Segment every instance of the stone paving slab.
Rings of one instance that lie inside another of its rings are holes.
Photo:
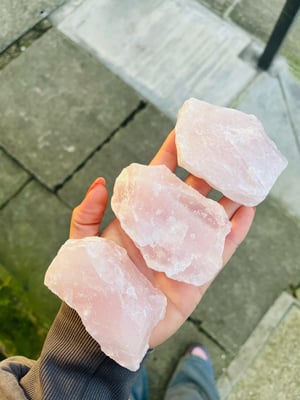
[[[1,0],[0,9],[0,24],[1,28],[0,33],[0,53],[8,46],[49,14],[56,8],[64,3],[65,0],[44,0],[40,1],[32,0]]]
[[[46,185],[51,189],[60,184],[118,127],[139,104],[141,98],[122,81],[82,49],[68,39],[60,32],[52,29],[36,42],[24,53],[8,65],[0,74],[0,107],[2,117],[0,121],[1,141],[2,146]]]
[[[292,88],[286,86],[285,94],[278,79],[266,73],[262,73],[255,79],[247,90],[243,94],[237,103],[236,107],[241,110],[256,115],[262,122],[269,137],[271,137],[288,160],[289,164],[276,183],[271,192],[272,196],[280,201],[292,215],[300,218],[300,153],[299,144],[296,139],[296,133],[294,129],[295,124],[293,124],[290,118],[295,112],[297,116],[291,118],[298,118],[299,112],[296,103],[289,109],[285,101],[286,96],[297,97],[296,91],[292,93]],[[287,78],[283,81],[288,84]],[[299,89],[298,95],[300,95]]]
[[[231,354],[235,354],[248,338],[262,317],[273,303],[280,293],[291,285],[299,283],[299,262],[300,258],[299,239],[300,222],[285,212],[281,205],[270,198],[258,206],[254,223],[246,241],[240,246],[235,255],[214,282],[191,317],[195,320],[202,321],[202,327],[208,332]]]
[[[156,348],[147,361],[146,366],[149,379],[149,400],[155,400],[162,399],[168,382],[175,369],[177,364],[191,343],[203,343],[209,351],[213,364],[216,376],[220,376],[228,360],[226,358],[226,354],[215,344],[204,335],[198,331],[194,324],[188,321],[180,328],[178,332],[162,345]]]
[[[0,194],[0,207],[14,195],[26,182],[30,177],[28,173],[23,169],[10,157],[0,148],[0,185],[1,189]]]
[[[255,330],[240,351],[236,359],[232,362],[224,375],[222,375],[218,382],[219,389],[222,400],[240,400],[244,399],[255,400],[267,399],[282,400],[298,400],[300,391],[300,377],[299,373],[300,363],[299,355],[300,345],[299,341],[300,321],[300,303],[294,298],[286,293],[282,293],[260,322]]]
[[[255,70],[237,56],[250,43],[250,38],[238,28],[221,19],[193,0],[180,0],[175,2],[170,0],[123,1],[117,5],[109,0],[85,0],[72,12],[62,19],[59,10],[53,15],[51,20],[64,33],[88,50],[169,116],[174,119],[180,107],[185,99],[192,96],[198,97],[213,103],[225,105],[232,101],[246,84],[255,74]]]
[[[161,145],[167,135],[173,127],[173,123],[163,114],[151,105],[147,105],[146,108],[142,109],[125,127],[120,129],[108,143],[88,161],[86,165],[71,178],[59,192],[59,196],[72,207],[76,206],[81,200],[86,190],[95,178],[102,176],[106,179],[109,197],[111,197],[113,185],[116,178],[123,168],[134,162],[146,164],[151,160]],[[104,221],[104,225],[111,220],[113,215],[109,205]]]
[[[71,210],[59,201],[56,196],[51,193],[35,181],[31,181],[24,187],[22,191],[7,204],[0,212],[1,225],[0,246],[0,260],[12,276],[19,281],[25,295],[29,300],[33,311],[42,325],[51,321],[58,304],[56,297],[52,295],[43,283],[45,272],[60,246],[67,239],[71,214]]]

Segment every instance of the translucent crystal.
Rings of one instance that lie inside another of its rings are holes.
[[[231,226],[223,207],[216,202],[206,198],[178,178],[166,166],[146,166],[138,164],[132,164],[124,169],[116,180],[112,200],[112,207],[124,230],[134,242],[141,252],[147,266],[155,270],[164,272],[168,277],[196,285],[201,285],[212,279],[221,267],[222,263],[222,255],[225,238]]]
[[[217,106],[192,98],[185,102],[179,112],[175,130],[179,165],[196,176],[204,179],[214,188],[238,203],[250,206],[257,205],[266,197],[278,177],[287,165],[287,161],[281,154],[276,146],[266,134],[260,121],[253,115],[249,115],[237,110]]]
[[[45,282],[49,289],[57,295],[78,313],[87,331],[100,345],[103,352],[112,358],[121,365],[131,370],[137,370],[148,348],[149,337],[156,324],[164,317],[167,301],[164,295],[149,282],[137,269],[128,256],[125,250],[113,242],[99,237],[89,237],[83,239],[69,240],[62,246],[46,273]]]

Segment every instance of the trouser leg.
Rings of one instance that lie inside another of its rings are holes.
[[[145,367],[142,367],[142,368],[134,383],[129,400],[147,400],[148,396],[148,382],[147,375]]]
[[[220,399],[218,394],[215,381],[213,368],[210,362],[192,354],[186,354],[179,363],[168,386],[164,400],[218,400]]]

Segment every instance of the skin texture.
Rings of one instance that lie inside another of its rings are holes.
[[[203,286],[199,287],[169,279],[164,273],[151,270],[147,267],[139,251],[131,240],[122,229],[117,219],[115,218],[101,234],[101,236],[114,241],[124,248],[138,269],[158,288],[164,293],[168,300],[167,310],[165,317],[155,328],[150,338],[149,347],[153,348],[162,343],[175,333],[197,306],[213,280]],[[104,178],[97,178],[91,186],[81,204],[74,209],[70,228],[70,238],[82,238],[88,236],[99,235],[99,228],[107,205],[108,197]],[[253,221],[255,213],[255,208],[242,206],[224,197],[219,202],[224,208],[232,224],[232,229],[226,238],[223,256],[223,267],[228,262],[247,235]],[[177,166],[177,156],[175,142],[175,134],[174,129],[168,136],[162,146],[153,159],[150,164],[155,165],[165,164],[173,173]],[[203,180],[190,175],[186,178],[185,183],[191,186],[206,197],[212,188]]]

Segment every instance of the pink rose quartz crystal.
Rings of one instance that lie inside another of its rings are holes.
[[[211,186],[239,204],[254,206],[264,200],[278,177],[287,165],[287,161],[281,154],[271,139],[267,136],[261,123],[254,115],[249,115],[237,110],[212,105],[194,98],[191,98],[185,102],[179,112],[175,130],[179,165],[194,175],[207,181]]]
[[[225,238],[230,231],[231,225],[223,207],[216,202],[205,197],[183,182],[164,165],[154,166],[146,166],[138,164],[132,164],[124,169],[116,180],[112,200],[112,208],[120,222],[122,227],[139,249],[148,267],[155,270],[164,272],[168,277],[195,285],[202,285],[212,279],[222,266],[222,256]]]
[[[166,297],[147,280],[137,269],[128,256],[125,250],[113,242],[99,237],[90,237],[82,239],[69,240],[62,246],[46,273],[45,282],[49,289],[57,295],[78,313],[88,333],[100,344],[102,351],[121,365],[131,370],[137,370],[148,348],[149,337],[153,329],[164,316],[167,302]]]

